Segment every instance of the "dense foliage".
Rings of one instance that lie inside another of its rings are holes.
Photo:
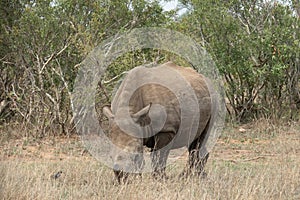
[[[300,2],[296,0],[288,2],[277,2],[258,0],[243,1],[239,0],[219,1],[207,0],[203,1],[191,0],[180,0],[180,6],[188,9],[184,14],[178,15],[176,11],[165,12],[158,0],[149,1],[143,0],[102,1],[46,0],[5,0],[0,2],[0,59],[1,63],[0,94],[0,124],[10,124],[15,122],[38,132],[41,137],[52,130],[59,133],[68,134],[72,129],[72,116],[70,102],[70,97],[75,77],[81,62],[91,50],[104,40],[112,36],[140,27],[163,27],[179,31],[193,38],[206,48],[213,57],[221,74],[224,78],[228,107],[231,117],[239,121],[244,121],[259,117],[283,118],[292,119],[299,118],[300,102],[300,22],[299,18]],[[110,67],[107,79],[111,79],[124,71],[145,63],[162,62],[171,59],[181,62],[182,60],[168,52],[147,49],[128,53],[117,60]],[[105,91],[101,85],[100,92],[100,103],[108,103],[110,96],[105,96],[106,91],[110,91],[111,85],[107,85]]]
[[[180,23],[181,29],[199,41],[214,57],[218,67],[224,78],[226,85],[226,92],[229,103],[232,107],[231,113],[239,120],[244,120],[255,117],[274,117],[278,118],[287,117],[292,118],[299,114],[300,102],[300,62],[299,58],[300,54],[300,22],[295,9],[292,6],[298,7],[299,3],[281,2],[285,4],[280,4],[272,1],[268,2],[261,0],[242,1],[238,0],[222,2],[224,1],[195,1],[184,1],[184,4],[192,7],[191,12],[184,17]]]

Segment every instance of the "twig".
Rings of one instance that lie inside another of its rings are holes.
[[[118,78],[124,74],[128,73],[128,71],[126,71],[122,72],[121,74],[119,74],[111,79],[107,81],[104,81],[101,83],[106,84],[107,84],[113,81]]]
[[[243,160],[238,161],[240,162],[246,162],[260,159],[265,158],[265,156],[258,156],[256,157]]]

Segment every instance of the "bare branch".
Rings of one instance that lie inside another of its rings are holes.
[[[292,0],[293,7],[295,10],[299,18],[300,16],[300,0]]]
[[[239,20],[246,29],[247,33],[250,35],[251,34],[250,29],[248,23],[246,23],[243,21],[244,20],[240,18],[242,17],[238,16],[238,18]]]
[[[60,51],[56,53],[52,53],[51,55],[43,65],[39,73],[41,74],[46,66],[55,58],[57,57],[65,51],[69,46],[69,44],[66,44]]]
[[[45,92],[46,96],[54,103],[52,104],[57,104],[57,102],[55,100],[49,93]]]
[[[103,84],[107,84],[113,81],[123,75],[128,73],[128,71],[125,71],[120,74],[107,81],[102,81]]]
[[[55,53],[52,53],[52,54],[43,65],[40,71],[39,70],[39,74],[41,74],[46,66],[49,64],[54,57],[55,55]]]

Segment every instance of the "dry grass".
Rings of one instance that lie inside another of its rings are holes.
[[[250,199],[300,199],[300,127],[299,123],[290,124],[278,127],[262,121],[240,127],[233,127],[227,128],[221,137],[212,153],[206,168],[209,176],[205,179],[200,179],[193,177],[187,180],[177,180],[176,175],[184,168],[185,160],[179,160],[176,164],[168,166],[168,174],[172,177],[164,182],[154,180],[146,173],[142,179],[131,177],[131,183],[126,185],[114,185],[112,171],[101,164],[84,152],[80,141],[76,138],[49,138],[45,140],[34,140],[33,138],[7,139],[3,130],[0,146],[0,199],[148,199]],[[56,179],[52,176],[62,170],[61,176]]]

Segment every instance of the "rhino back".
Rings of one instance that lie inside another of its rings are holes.
[[[186,68],[175,65],[174,63],[169,62],[154,68],[137,67],[130,71],[120,86],[113,100],[112,109],[114,114],[123,107],[129,106],[130,113],[136,113],[144,107],[151,103],[154,104],[159,104],[164,107],[167,114],[167,118],[164,126],[161,132],[174,132],[175,135],[179,129],[179,126],[182,119],[180,104],[178,100],[178,93],[176,97],[173,91],[176,90],[176,86],[180,87],[185,82],[192,87],[198,101],[199,111],[200,117],[197,132],[198,137],[204,129],[210,117],[211,111],[211,100],[205,78],[203,75],[199,74],[191,68]],[[165,81],[173,88],[166,87],[166,84],[159,84]],[[182,140],[183,137],[178,136],[178,141]],[[188,101],[184,104],[189,105]],[[184,116],[187,118],[190,116]]]

